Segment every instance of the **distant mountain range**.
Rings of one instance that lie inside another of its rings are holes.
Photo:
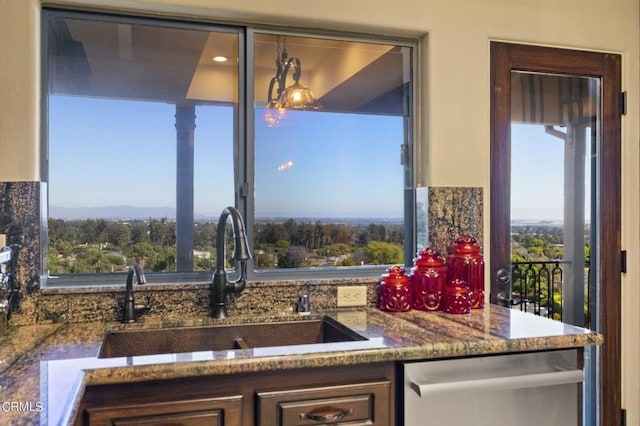
[[[175,208],[171,207],[144,207],[122,206],[88,207],[64,207],[52,205],[49,208],[49,217],[53,219],[74,220],[96,219],[115,220],[145,220],[151,218],[157,219],[164,218],[171,220],[175,220],[176,214]],[[358,224],[367,223],[396,224],[404,222],[402,218],[365,217],[313,217],[307,216],[303,217],[266,216],[256,219],[261,223],[281,223],[289,219],[306,222],[337,223],[353,223]],[[194,215],[196,220],[201,221],[217,221],[219,216],[211,214],[204,214],[196,212]]]
[[[122,206],[88,207],[83,207],[71,208],[51,205],[49,208],[49,217],[56,219],[74,220],[91,219],[139,219],[160,218],[175,219],[175,208],[169,207],[144,207]]]

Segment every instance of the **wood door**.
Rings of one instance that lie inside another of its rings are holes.
[[[620,287],[621,217],[621,118],[621,59],[620,55],[495,42],[491,42],[491,183],[490,206],[491,210],[490,245],[491,303],[510,305],[512,300],[510,275],[511,267],[510,235],[511,231],[511,175],[512,72],[519,72],[597,78],[600,84],[599,127],[600,134],[597,144],[596,174],[595,184],[599,190],[591,193],[595,197],[592,203],[597,211],[597,223],[593,224],[597,249],[593,254],[592,264],[596,269],[592,276],[596,279],[597,316],[590,326],[604,335],[604,342],[600,349],[599,388],[601,424],[621,424],[621,291]]]

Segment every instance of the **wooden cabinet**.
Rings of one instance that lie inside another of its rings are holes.
[[[89,386],[85,391],[75,425],[105,426],[154,425],[188,426],[203,425],[248,426],[296,426],[333,424],[340,425],[395,425],[395,384],[396,368],[393,363],[382,363],[346,366],[198,377],[120,384]]]
[[[85,412],[87,425],[131,426],[135,425],[172,426],[180,425],[185,426],[233,426],[242,424],[242,395],[212,398],[196,400],[190,400],[128,404],[89,408]]]
[[[391,382],[387,381],[350,384],[309,388],[303,388],[261,392],[257,392],[258,404],[258,425],[263,426],[300,426],[336,423],[354,425],[390,425],[390,419],[389,402]]]

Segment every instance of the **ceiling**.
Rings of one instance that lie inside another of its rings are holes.
[[[196,29],[57,18],[52,24],[49,40],[50,91],[54,94],[87,96],[175,103],[237,103],[238,35],[230,32],[212,32]],[[402,114],[403,90],[409,79],[404,71],[407,54],[402,48],[389,45],[300,37],[286,37],[286,46],[289,57],[298,57],[302,65],[301,83],[310,88],[323,106],[323,110],[391,114]],[[277,44],[275,35],[257,33],[255,40],[255,106],[266,105],[269,81],[274,76]],[[214,62],[212,57],[221,55],[230,59],[223,63]],[[292,84],[293,80],[289,77],[286,85]]]

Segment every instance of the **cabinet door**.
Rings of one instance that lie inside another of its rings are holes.
[[[390,425],[390,382],[386,381],[307,388],[302,388],[274,391],[258,392],[258,416],[259,426],[295,426],[336,424],[361,425]]]
[[[134,425],[173,426],[198,426],[203,425],[212,426],[236,426],[242,424],[242,395],[191,400],[120,405],[101,408],[90,408],[85,411],[88,426],[97,425],[128,426]]]

